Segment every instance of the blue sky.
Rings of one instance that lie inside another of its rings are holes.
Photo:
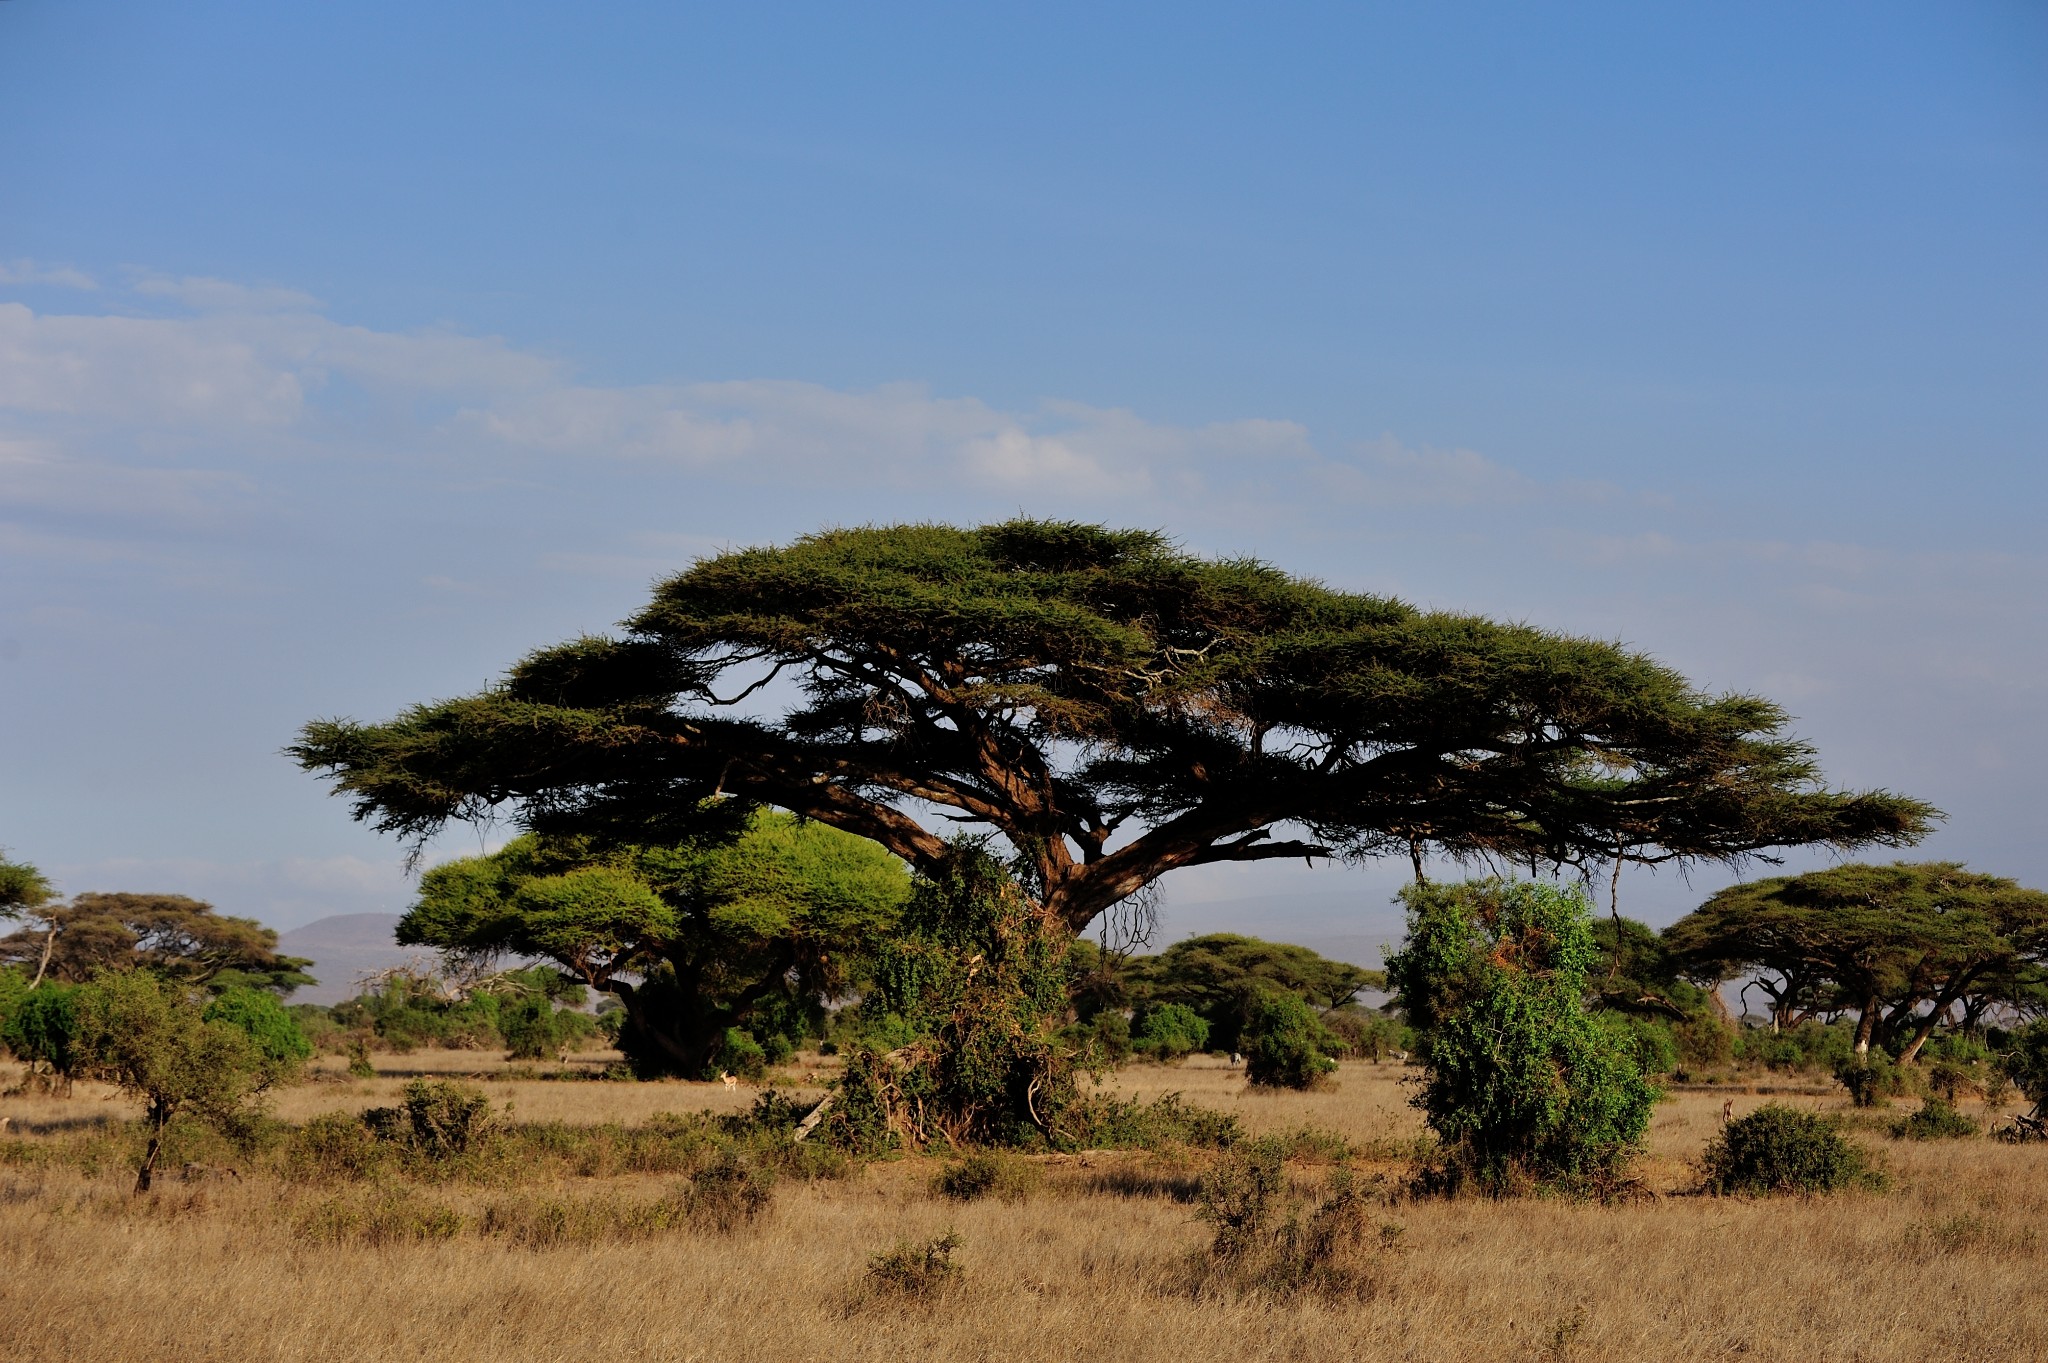
[[[526,649],[616,620],[697,553],[841,522],[1044,514],[1164,527],[1205,552],[1252,552],[1335,583],[1632,642],[1717,689],[1757,690],[1787,704],[1837,780],[1932,798],[1952,816],[1924,851],[2048,885],[2048,557],[2037,531],[2048,490],[2048,11],[2037,4],[1239,6],[146,5],[108,0],[10,0],[0,18],[0,846],[53,870],[65,889],[179,889],[287,927],[325,913],[403,907],[399,850],[359,830],[277,751],[310,716],[372,716],[480,686]],[[1169,906],[1279,894],[1294,935],[1383,929],[1395,871],[1258,868],[1170,879]],[[1627,882],[1625,907],[1666,922],[1725,876]]]

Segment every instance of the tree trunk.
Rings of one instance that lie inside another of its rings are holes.
[[[139,1169],[134,1191],[135,1196],[151,1191],[153,1179],[153,1172],[161,1153],[164,1135],[170,1113],[153,1102],[150,1114],[153,1125],[152,1135],[143,1161]]]
[[[1866,1062],[1880,1012],[1880,1003],[1875,994],[1867,997],[1861,1010],[1855,1036],[1854,1052],[1860,1065]]]

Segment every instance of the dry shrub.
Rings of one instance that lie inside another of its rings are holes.
[[[959,1285],[964,1270],[950,1258],[962,1243],[959,1236],[950,1230],[922,1244],[902,1240],[890,1249],[871,1255],[865,1274],[849,1296],[847,1306],[850,1312],[880,1303],[928,1304],[946,1295]]]
[[[934,1194],[968,1203],[991,1195],[1010,1202],[1020,1202],[1029,1198],[1041,1183],[1041,1172],[1036,1166],[1021,1158],[983,1151],[971,1153],[961,1160],[946,1165],[931,1179]]]
[[[689,1224],[696,1229],[730,1233],[754,1221],[770,1208],[773,1200],[774,1176],[773,1170],[747,1166],[727,1151],[692,1178],[684,1210]]]
[[[356,1182],[371,1178],[389,1164],[390,1150],[359,1118],[339,1112],[318,1115],[291,1133],[286,1139],[278,1172],[288,1181],[301,1183]]]
[[[1366,1300],[1384,1289],[1390,1257],[1399,1250],[1403,1229],[1396,1223],[1377,1223],[1353,1174],[1345,1169],[1334,1170],[1311,1205],[1287,1197],[1283,1142],[1265,1139],[1247,1142],[1222,1160],[1200,1181],[1198,1217],[1215,1229],[1209,1250],[1186,1261],[1175,1286],[1194,1295],[1259,1296],[1283,1300],[1304,1296]]]

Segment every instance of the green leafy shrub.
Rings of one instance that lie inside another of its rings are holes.
[[[767,1054],[753,1036],[738,1028],[727,1028],[704,1077],[708,1079],[718,1078],[721,1073],[728,1073],[751,1082],[757,1082],[765,1077],[768,1064]]]
[[[1831,1192],[1857,1186],[1875,1186],[1879,1180],[1861,1151],[1843,1135],[1838,1120],[1771,1102],[1728,1124],[1701,1156],[1705,1188],[1715,1193],[1808,1194]]]
[[[87,1059],[82,1046],[78,986],[46,982],[17,996],[4,1021],[0,1021],[0,1039],[19,1060],[44,1072],[47,1078],[63,1080],[67,1085]]]
[[[1597,955],[1582,894],[1550,884],[1487,880],[1454,885],[1411,886],[1403,892],[1409,915],[1407,942],[1388,964],[1388,978],[1424,1043],[1425,1082],[1414,1100],[1441,1144],[1426,1181],[1449,1191],[1470,1183],[1493,1194],[1545,1186],[1599,1194],[1616,1185],[1639,1146],[1659,1091],[1643,1070],[1633,1038],[1609,1019],[1586,1012],[1587,972]]]
[[[1854,1105],[1861,1108],[1884,1107],[1893,1098],[1904,1096],[1911,1091],[1911,1076],[1884,1051],[1873,1047],[1866,1055],[1859,1057],[1852,1055],[1837,1064],[1833,1075],[1849,1092]]]
[[[1040,1172],[1036,1166],[1021,1158],[990,1152],[975,1152],[942,1168],[932,1179],[933,1193],[953,1200],[966,1202],[992,1196],[1011,1202],[1024,1201],[1035,1191],[1040,1181]]]
[[[1005,868],[978,842],[962,841],[944,865],[916,879],[900,933],[879,949],[871,988],[858,1008],[870,1058],[850,1062],[839,1089],[867,1118],[842,1124],[841,1139],[858,1126],[866,1138],[881,1138],[870,1118],[877,1106],[900,1137],[920,1147],[943,1131],[950,1139],[991,1146],[1073,1146],[1082,1106],[1072,1055],[1059,1041],[1067,1004],[1069,939],[1063,929],[1039,915]],[[891,1020],[907,1039],[885,1055],[871,1039]]]
[[[557,1024],[558,1013],[550,999],[541,994],[528,994],[501,1002],[498,1009],[497,1024],[506,1046],[508,1060],[540,1060],[556,1054],[565,1038],[564,1029]]]
[[[1854,1029],[1852,1024],[1840,1021],[1825,1024],[1809,1020],[1774,1032],[1767,1027],[1745,1026],[1736,1033],[1732,1044],[1737,1058],[1780,1071],[1815,1071],[1831,1073],[1840,1065],[1853,1059]]]
[[[1118,1010],[1111,1009],[1100,1012],[1087,1022],[1078,1024],[1067,1031],[1065,1040],[1085,1054],[1091,1063],[1104,1066],[1119,1065],[1130,1059],[1134,1052],[1131,1020]]]
[[[1346,1055],[1369,1060],[1376,1064],[1397,1053],[1410,1049],[1403,1041],[1405,1026],[1398,1017],[1353,1005],[1344,1005],[1322,1016],[1322,1022],[1342,1044]]]
[[[1142,1003],[1133,1020],[1133,1044],[1137,1051],[1155,1060],[1170,1062],[1207,1048],[1210,1032],[1209,1023],[1185,1003]]]
[[[310,1058],[315,1050],[301,1030],[296,1020],[272,993],[250,988],[237,988],[219,994],[206,1005],[202,1015],[205,1021],[231,1024],[249,1035],[261,1055],[272,1064],[290,1069]]]
[[[1240,1043],[1244,1052],[1247,1081],[1254,1086],[1307,1090],[1321,1085],[1336,1068],[1332,1053],[1341,1049],[1343,1044],[1324,1027],[1313,1010],[1296,994],[1273,991],[1257,995],[1248,1005]]]
[[[1894,1138],[1920,1140],[1969,1138],[1981,1134],[1978,1123],[1956,1109],[1950,1101],[1932,1096],[1924,1100],[1919,1110],[1893,1124],[1890,1131]]]
[[[1180,1093],[1167,1093],[1149,1103],[1134,1099],[1118,1099],[1104,1094],[1090,1095],[1076,1115],[1073,1130],[1076,1147],[1096,1149],[1133,1148],[1164,1151],[1185,1148],[1226,1149],[1244,1138],[1241,1122],[1235,1115],[1184,1102]]]
[[[2032,1118],[2037,1121],[2048,1119],[2048,1020],[2039,1020],[2015,1031],[2007,1039],[2006,1048],[1998,1060],[1998,1070],[2033,1105]]]

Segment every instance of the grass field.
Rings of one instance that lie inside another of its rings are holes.
[[[0,1359],[94,1363],[150,1359],[323,1360],[848,1360],[1616,1359],[2048,1360],[2047,1150],[1984,1141],[1891,1142],[1873,1121],[1856,1129],[1892,1177],[1889,1191],[1815,1199],[1746,1200],[1690,1196],[1690,1161],[1715,1130],[1728,1093],[1740,1115],[1768,1097],[1738,1090],[1681,1092],[1658,1108],[1641,1174],[1656,1196],[1622,1205],[1413,1200],[1398,1195],[1417,1121],[1399,1067],[1347,1064],[1333,1090],[1307,1095],[1247,1095],[1237,1070],[1198,1060],[1180,1068],[1131,1067],[1112,1083],[1142,1097],[1170,1091],[1237,1114],[1255,1132],[1319,1129],[1345,1138],[1360,1178],[1380,1178],[1391,1248],[1375,1249],[1368,1291],[1338,1299],[1243,1296],[1195,1289],[1208,1234],[1187,1198],[1205,1153],[1119,1152],[1040,1158],[1036,1186],[1024,1200],[949,1201],[931,1190],[940,1159],[888,1159],[817,1181],[784,1180],[768,1213],[730,1234],[682,1225],[572,1242],[461,1231],[444,1238],[336,1239],[308,1232],[344,1198],[378,1196],[263,1175],[163,1181],[153,1196],[130,1197],[131,1169],[56,1157],[89,1137],[119,1144],[127,1105],[85,1084],[70,1098],[0,1098],[15,1130],[0,1142]],[[755,1093],[713,1085],[609,1083],[546,1077],[462,1052],[379,1058],[379,1078],[351,1081],[332,1066],[278,1098],[281,1118],[389,1103],[414,1072],[479,1076],[509,1122],[646,1123],[664,1113],[747,1108]],[[581,1208],[652,1205],[679,1182],[673,1175],[537,1163],[478,1184],[451,1182],[401,1192],[469,1227],[490,1225],[515,1199],[519,1227]],[[863,1300],[856,1290],[874,1252],[956,1232],[959,1286],[933,1300]],[[829,1078],[831,1062],[812,1057],[784,1077],[786,1089]],[[1330,1175],[1326,1155],[1290,1168],[1305,1191]],[[1801,1106],[1838,1108],[1833,1091],[1771,1095]],[[608,1057],[575,1057],[569,1071],[596,1071]]]

